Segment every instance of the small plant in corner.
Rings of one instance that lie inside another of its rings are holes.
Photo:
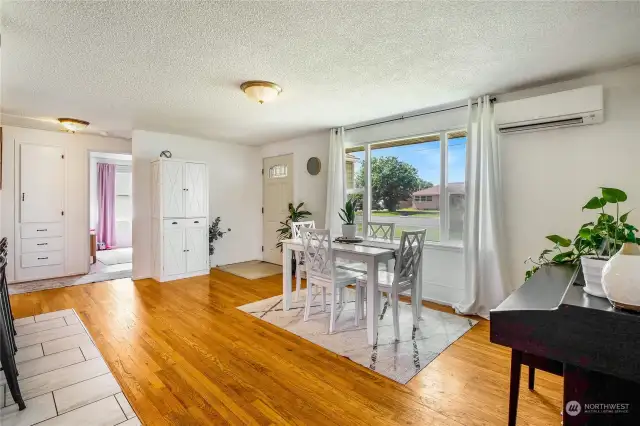
[[[220,230],[220,223],[221,219],[218,215],[209,227],[209,254],[210,256],[214,254],[215,249],[214,245],[216,240],[222,239],[225,234],[232,230],[228,227],[226,231]]]
[[[350,198],[345,204],[344,208],[340,210],[339,215],[343,222],[342,229],[343,237],[352,239],[356,236],[357,226],[355,223],[355,218],[356,214],[355,210],[355,206],[352,200]]]

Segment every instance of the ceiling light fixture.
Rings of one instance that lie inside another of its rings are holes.
[[[250,98],[262,104],[274,100],[282,92],[282,88],[273,82],[263,81],[247,81],[240,86],[241,90]]]
[[[86,128],[90,123],[87,121],[71,118],[58,118],[58,120],[63,127],[69,132],[74,133],[82,130]]]

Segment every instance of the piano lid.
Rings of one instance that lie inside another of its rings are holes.
[[[557,265],[555,266],[545,266],[540,268],[534,275],[515,291],[496,308],[491,311],[535,310],[549,310],[557,308],[563,299],[566,291],[571,287],[575,287],[582,293],[582,288],[572,285],[580,268],[575,265]]]

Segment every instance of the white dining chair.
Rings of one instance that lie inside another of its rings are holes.
[[[395,235],[395,223],[370,222],[368,228],[368,239],[374,238],[386,242],[393,243]],[[347,263],[341,263],[336,266],[340,268],[358,272],[366,273],[367,269],[365,264],[360,262],[351,262]],[[382,264],[381,269],[391,270],[391,261],[386,265]]]
[[[417,300],[417,281],[422,261],[422,255],[426,233],[426,229],[415,231],[402,231],[399,251],[396,257],[394,272],[378,271],[377,291],[383,293],[389,293],[392,311],[395,341],[400,340],[399,325],[399,295],[406,290],[411,290],[412,313],[414,326],[418,326],[419,310],[422,302]],[[367,283],[367,278],[365,274],[357,279],[356,292],[356,317],[362,318],[364,313],[364,302]],[[376,315],[380,313],[367,312],[367,315]]]
[[[301,284],[300,278],[304,265],[304,261],[303,256],[301,252],[295,251],[294,255],[296,263],[296,281],[295,300],[298,302]],[[316,227],[314,220],[308,221],[291,222],[292,236],[293,239],[300,239],[301,237],[300,230],[307,228],[314,228]]]
[[[368,231],[368,237],[383,240],[392,243],[395,237],[395,223],[375,222],[369,222]]]
[[[329,328],[329,334],[333,333],[335,329],[337,296],[347,285],[355,285],[357,279],[361,274],[357,272],[336,268],[332,258],[332,251],[330,230],[311,229],[301,229],[305,259],[305,266],[307,274],[307,289],[304,316],[304,322],[308,321],[313,297],[313,286],[322,287],[322,311],[326,313],[326,294],[328,289],[331,295],[331,302]],[[355,324],[359,325],[359,316],[355,314]],[[356,293],[356,307],[360,302]]]

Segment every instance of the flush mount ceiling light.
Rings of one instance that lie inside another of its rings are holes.
[[[282,92],[282,88],[273,82],[263,81],[247,81],[240,86],[241,90],[250,98],[262,104],[274,100]]]
[[[90,123],[87,121],[71,118],[58,118],[58,120],[63,127],[69,132],[74,133],[82,130],[86,128]]]

